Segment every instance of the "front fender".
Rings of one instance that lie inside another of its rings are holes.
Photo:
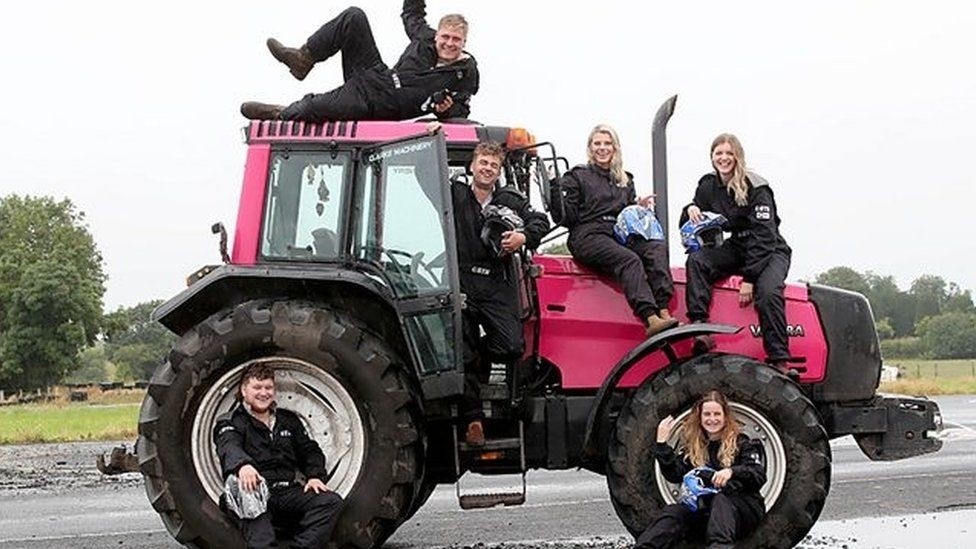
[[[403,340],[390,289],[379,280],[357,271],[324,265],[276,265],[252,266],[222,265],[207,274],[174,297],[155,309],[151,317],[176,334],[181,335],[214,313],[254,299],[273,298],[306,299],[323,303],[353,312],[375,332],[383,336],[395,335],[394,340]]]
[[[666,330],[640,343],[620,359],[612,369],[602,384],[593,401],[587,422],[583,445],[583,459],[592,461],[600,454],[597,449],[601,426],[605,423],[606,409],[611,399],[614,390],[619,382],[628,371],[641,360],[657,350],[663,352],[673,364],[678,361],[678,356],[671,347],[673,343],[701,335],[714,334],[733,334],[740,331],[742,327],[722,324],[693,323]]]

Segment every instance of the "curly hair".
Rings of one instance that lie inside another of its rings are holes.
[[[240,382],[241,388],[251,379],[255,379],[260,381],[269,379],[273,381],[275,380],[275,370],[271,365],[265,362],[258,362],[247,367],[242,374]]]
[[[737,438],[740,432],[740,426],[725,396],[717,390],[713,390],[704,394],[695,404],[681,430],[681,438],[685,454],[691,464],[695,467],[704,466],[708,460],[708,436],[701,423],[701,416],[704,403],[715,402],[721,406],[725,417],[725,424],[719,435],[721,442],[718,454],[719,460],[723,467],[731,467],[738,450]]]
[[[504,163],[507,154],[503,145],[494,141],[484,141],[486,142],[481,142],[475,147],[473,155],[474,159],[480,156],[493,156],[499,158],[500,163]]]

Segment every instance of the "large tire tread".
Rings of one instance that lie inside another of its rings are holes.
[[[611,435],[608,457],[607,478],[613,505],[624,525],[637,537],[664,504],[655,484],[652,449],[656,441],[657,422],[666,415],[686,409],[702,394],[713,389],[721,390],[733,401],[744,402],[761,411],[778,426],[788,459],[788,473],[784,489],[756,532],[736,547],[792,548],[814,525],[822,510],[830,485],[831,460],[829,439],[815,408],[795,384],[774,370],[749,358],[733,355],[707,354],[677,365],[644,382],[621,410]]]
[[[359,368],[342,370],[341,375],[357,378],[352,385],[382,391],[382,396],[374,393],[372,402],[381,397],[386,404],[370,407],[364,403],[361,412],[381,445],[392,448],[375,450],[393,452],[389,471],[363,470],[357,485],[369,483],[384,491],[376,496],[371,516],[364,516],[362,510],[348,521],[349,508],[345,510],[334,535],[335,547],[365,549],[381,544],[405,518],[421,486],[426,439],[422,434],[419,389],[389,347],[349,315],[309,302],[259,300],[245,303],[212,316],[183,335],[174,346],[166,363],[158,368],[151,382],[140,413],[137,449],[149,499],[173,537],[185,545],[206,548],[240,544],[239,535],[228,537],[226,531],[236,531],[209,500],[191,511],[192,517],[179,509],[202,494],[198,479],[176,479],[163,462],[158,450],[162,440],[172,445],[174,407],[181,404],[180,416],[186,413],[191,397],[180,391],[200,392],[204,383],[219,371],[233,366],[227,359],[236,361],[269,353],[288,353],[296,349],[310,349],[331,354],[337,363],[349,361],[359,364]],[[171,420],[165,425],[160,425],[167,413]]]

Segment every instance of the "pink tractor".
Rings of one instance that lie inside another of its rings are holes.
[[[499,370],[481,390],[489,437],[484,447],[469,447],[459,438],[457,397],[463,392],[460,317],[465,298],[460,290],[449,181],[463,176],[476,144],[485,140],[506,141],[510,152],[502,181],[552,206],[551,176],[567,166],[551,144],[526,142],[524,130],[458,121],[429,136],[423,122],[303,122],[257,121],[246,127],[247,157],[233,246],[221,265],[205,267],[190,277],[187,289],[158,308],[154,318],[181,337],[151,380],[139,419],[138,459],[151,503],[175,539],[192,547],[240,546],[239,534],[218,508],[222,479],[211,433],[215,418],[231,409],[242,369],[258,361],[273,364],[278,370],[279,403],[299,414],[328,457],[331,487],[347,499],[333,540],[337,547],[377,548],[426,501],[437,484],[455,484],[463,508],[521,504],[525,499],[526,470],[585,468],[606,476],[611,500],[625,528],[637,534],[678,492],[656,469],[651,450],[660,418],[672,413],[683,422],[694,399],[710,387],[725,391],[749,435],[762,441],[768,458],[767,518],[743,546],[791,547],[804,537],[818,518],[831,486],[831,439],[852,434],[870,460],[896,460],[939,450],[941,442],[929,435],[941,425],[937,405],[925,399],[881,396],[877,391],[882,362],[870,304],[859,294],[812,284],[790,284],[785,291],[792,353],[801,358],[798,381],[789,379],[764,363],[755,310],[738,307],[736,277],[716,287],[710,324],[683,325],[647,339],[616,285],[562,255],[526,254],[515,259],[511,274],[519,280],[527,350],[513,371]],[[659,110],[653,133],[656,190],[662,224],[668,226],[664,132],[674,107],[674,97]],[[459,479],[466,472],[514,475],[516,489],[501,493],[464,493]],[[684,270],[673,269],[677,292],[670,307],[684,319]],[[708,354],[692,354],[692,337],[712,333],[718,346]]]

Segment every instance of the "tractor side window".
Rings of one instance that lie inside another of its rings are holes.
[[[272,157],[265,211],[261,250],[264,257],[274,259],[311,260],[330,260],[340,256],[339,241],[340,205],[350,161],[348,155],[342,154],[337,155],[308,152],[278,152]]]

